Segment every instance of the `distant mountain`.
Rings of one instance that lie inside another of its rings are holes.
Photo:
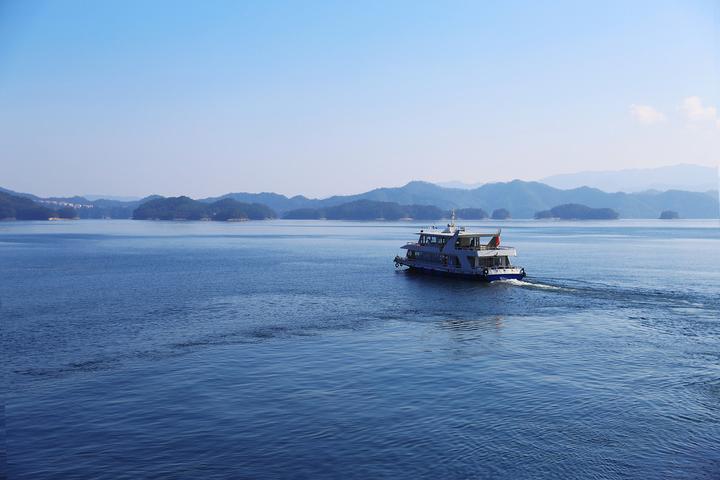
[[[220,200],[229,199],[248,204],[256,203],[265,205],[280,215],[299,209],[310,209],[319,210],[361,200],[394,203],[400,205],[416,205],[433,206],[442,210],[471,208],[492,212],[498,211],[498,218],[508,215],[513,218],[533,218],[535,213],[565,204],[581,204],[593,208],[610,208],[618,212],[622,218],[657,218],[663,210],[674,210],[683,218],[720,218],[720,209],[717,191],[697,192],[674,190],[662,191],[645,191],[638,193],[608,193],[595,188],[583,187],[564,190],[552,187],[543,183],[515,180],[510,182],[488,183],[474,189],[447,188],[427,182],[413,181],[401,187],[380,188],[353,195],[335,196],[323,199],[313,199],[302,196],[287,197],[276,193],[231,193],[217,197],[201,199],[200,203],[211,204]],[[103,199],[91,201],[83,197],[68,197],[44,199],[28,194],[17,194],[33,199],[50,208],[69,206],[76,209],[80,218],[131,218],[133,211],[147,201],[163,197],[153,196],[133,202],[125,202]]]
[[[107,200],[125,202],[134,202],[142,200],[142,197],[130,196],[121,196],[109,195],[95,194],[89,195],[91,194],[86,194],[82,196],[90,201],[103,200]]]
[[[198,200],[205,203],[210,203],[224,199],[232,199],[240,202],[249,203],[260,203],[265,205],[278,212],[284,212],[295,209],[304,208],[313,208],[321,206],[322,201],[301,196],[287,197],[283,195],[269,192],[253,193],[237,192],[239,193],[230,193],[217,197],[211,197]]]
[[[720,209],[717,193],[704,193],[680,191],[648,192],[630,194],[622,193],[607,193],[597,189],[585,187],[568,190],[557,189],[538,182],[516,181],[486,184],[474,190],[449,189],[423,182],[412,182],[403,187],[373,190],[364,194],[344,197],[332,197],[322,202],[338,202],[344,199],[349,200],[365,199],[396,202],[402,204],[415,204],[434,205],[442,209],[457,208],[481,208],[487,211],[506,209],[513,218],[533,218],[535,213],[559,205],[573,203],[586,205],[593,208],[613,208],[624,218],[657,218],[662,210],[673,210],[678,212],[685,218],[720,218]]]
[[[594,208],[613,208],[624,218],[657,218],[662,210],[676,210],[685,218],[719,218],[720,214],[717,193],[706,193],[675,191],[634,193],[607,193],[596,189],[584,187],[570,190],[560,190],[538,182],[527,182],[517,180],[510,182],[486,184],[474,190],[451,189],[424,182],[411,182],[402,187],[377,189],[357,195],[336,196],[321,200],[307,199],[303,202],[297,202],[298,196],[294,201],[301,204],[296,208],[321,208],[359,200],[368,200],[397,203],[401,205],[433,205],[444,210],[452,208],[480,208],[488,212],[503,209],[507,210],[513,218],[533,218],[535,213],[559,205],[571,203],[582,204]],[[251,196],[246,198],[259,198]]]
[[[436,182],[435,184],[442,187],[449,188],[453,188],[469,190],[477,188],[483,185],[485,183],[466,183],[459,181],[450,181],[446,182]]]
[[[608,192],[641,192],[651,190],[661,191],[672,190],[683,190],[697,192],[704,192],[718,189],[719,180],[718,168],[687,164],[644,169],[631,169],[611,171],[588,171],[550,176],[540,180],[540,182],[561,189],[570,189],[586,186],[596,188]]]
[[[595,208],[610,208],[616,211],[624,218],[657,218],[664,209],[678,211],[685,218],[720,218],[720,210],[717,193],[706,193],[677,191],[633,193],[607,193],[600,190],[586,187],[568,190],[560,190],[538,182],[527,182],[516,180],[511,182],[486,184],[476,189],[468,190],[445,188],[426,182],[411,182],[402,187],[377,189],[357,195],[336,196],[321,200],[305,199],[298,208],[311,208],[318,209],[359,200],[367,200],[396,203],[402,205],[433,205],[444,210],[467,208],[477,208],[497,213],[496,217],[533,218],[536,212],[550,209],[561,204],[580,204]]]

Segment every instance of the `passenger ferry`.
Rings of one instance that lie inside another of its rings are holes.
[[[512,265],[509,258],[518,255],[514,247],[500,247],[501,228],[494,233],[471,232],[455,225],[455,216],[453,211],[451,222],[443,231],[435,228],[418,232],[419,238],[417,242],[409,242],[401,248],[407,251],[405,256],[395,256],[395,267],[407,266],[411,270],[471,278],[487,282],[504,279],[521,279],[526,276],[524,268]]]

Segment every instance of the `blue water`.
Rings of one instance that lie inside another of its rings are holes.
[[[518,263],[528,271],[527,281],[490,284],[410,274],[393,269],[392,258],[421,225],[405,223],[310,222],[277,221],[230,224],[203,222],[73,221],[0,223],[0,291],[5,379],[6,474],[10,479],[235,478],[444,478],[720,478],[720,229],[717,221],[504,222],[503,244],[519,247]]]

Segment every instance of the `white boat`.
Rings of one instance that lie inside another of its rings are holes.
[[[453,211],[451,223],[442,231],[434,227],[430,229],[418,232],[419,238],[417,242],[409,242],[400,248],[406,250],[405,256],[396,256],[394,260],[397,268],[405,267],[422,272],[466,277],[488,282],[503,279],[523,279],[526,275],[524,268],[512,265],[509,258],[517,256],[516,248],[500,246],[501,228],[493,233],[472,232],[455,225],[455,217]]]

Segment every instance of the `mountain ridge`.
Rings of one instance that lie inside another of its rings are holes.
[[[657,218],[663,210],[678,211],[683,218],[720,218],[720,204],[717,191],[697,192],[675,190],[628,193],[621,192],[609,193],[596,188],[584,186],[571,189],[559,189],[539,182],[513,181],[488,183],[474,189],[447,188],[425,181],[412,181],[401,187],[382,187],[352,195],[338,195],[320,199],[309,198],[301,195],[290,197],[272,192],[251,193],[245,192],[228,193],[217,197],[200,198],[199,202],[210,203],[229,198],[244,203],[259,203],[267,206],[282,216],[286,212],[303,208],[322,209],[360,200],[371,200],[379,202],[393,202],[402,205],[431,205],[442,209],[479,208],[489,212],[499,209],[508,209],[513,218],[533,218],[536,212],[547,210],[562,204],[582,204],[592,208],[611,208],[619,213],[622,218]],[[102,212],[108,213],[117,212],[117,216],[107,215],[113,218],[130,218],[134,209],[141,204],[158,196],[149,196],[137,202],[124,202],[113,200],[102,200],[90,201],[81,197],[55,197],[45,200],[30,194],[21,195],[37,198],[39,202],[48,205],[61,205],[65,202],[72,204],[82,218],[103,218],[95,214]],[[88,201],[88,204],[75,204],[71,201]]]
[[[610,193],[615,192],[638,193],[650,190],[679,190],[697,192],[701,192],[718,189],[719,181],[718,177],[719,173],[717,166],[713,167],[691,164],[678,164],[651,168],[636,168],[616,170],[590,171],[585,171],[548,176],[538,180],[553,187],[563,189],[569,189],[581,186],[591,186]]]

